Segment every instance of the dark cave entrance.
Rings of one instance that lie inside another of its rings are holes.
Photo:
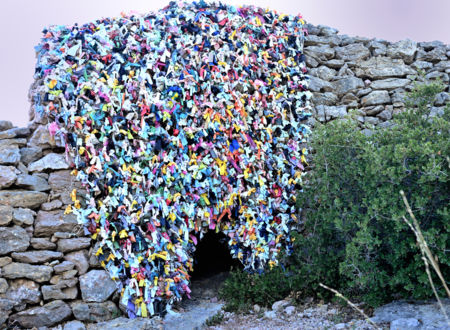
[[[221,232],[217,233],[210,230],[204,236],[197,245],[194,255],[194,270],[192,273],[192,281],[199,281],[211,278],[216,277],[220,274],[227,275],[233,266],[234,269],[243,267],[239,260],[232,257],[227,244],[228,240],[226,236]]]

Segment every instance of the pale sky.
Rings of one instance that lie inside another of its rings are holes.
[[[39,43],[42,29],[46,26],[56,24],[70,25],[76,23],[82,24],[99,18],[119,16],[121,12],[135,11],[141,13],[157,10],[169,4],[167,0],[0,0],[0,43],[1,47],[0,58],[0,69],[3,77],[0,81],[0,120],[9,120],[18,126],[26,126],[28,122],[28,111],[30,106],[27,95],[33,78],[35,62],[34,46]],[[407,38],[418,41],[427,41],[440,40],[448,44],[450,43],[450,0],[290,0],[224,0],[223,2],[236,5],[251,4],[289,14],[302,14],[305,20],[313,24],[323,24],[339,29],[340,33],[355,36],[374,37],[392,41],[396,41]]]

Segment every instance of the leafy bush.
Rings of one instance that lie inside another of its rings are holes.
[[[387,129],[376,129],[371,136],[364,135],[358,128],[355,120],[338,120],[315,128],[311,142],[313,170],[308,174],[308,181],[297,199],[298,206],[303,209],[304,225],[295,236],[294,253],[283,261],[285,265],[290,265],[285,271],[278,267],[260,276],[248,274],[242,271],[234,272],[226,282],[221,292],[231,310],[242,310],[253,304],[267,305],[285,297],[290,291],[299,291],[306,295],[317,294],[323,297],[330,295],[318,287],[318,283],[322,282],[340,291],[352,299],[363,301],[373,306],[401,297],[421,299],[431,297],[432,293],[414,234],[402,219],[406,212],[399,191],[404,190],[432,252],[438,258],[444,278],[450,278],[450,193],[449,163],[450,147],[450,110],[448,105],[439,116],[431,116],[430,107],[435,97],[444,87],[438,82],[416,86],[406,100],[406,110],[394,117],[393,126]]]
[[[236,270],[231,272],[230,276],[225,282],[219,293],[220,297],[226,300],[227,303],[225,307],[225,311],[245,311],[252,307],[252,305],[257,304],[261,306],[269,306],[276,301],[283,299],[293,290],[293,278],[288,275],[281,267],[276,267],[260,275],[258,274],[251,274],[242,270]]]
[[[407,110],[397,115],[392,128],[375,130],[373,135],[367,136],[359,131],[354,121],[336,121],[316,129],[312,142],[314,168],[303,193],[298,195],[298,205],[305,208],[306,221],[303,234],[297,236],[295,255],[291,257],[292,264],[308,285],[321,281],[341,290],[351,297],[357,297],[374,306],[396,297],[428,298],[432,294],[414,235],[402,219],[406,212],[399,191],[404,190],[433,253],[438,257],[444,275],[449,279],[450,271],[449,243],[450,239],[450,186],[448,157],[450,153],[450,113],[448,105],[441,115],[430,117],[430,107],[436,95],[443,87],[439,82],[416,86],[407,99]]]

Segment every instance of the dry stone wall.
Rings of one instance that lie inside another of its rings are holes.
[[[95,256],[96,249],[77,222],[73,214],[65,215],[64,210],[72,202],[70,194],[76,188],[79,194],[84,189],[71,175],[70,159],[66,158],[64,144],[59,138],[50,135],[45,118],[37,117],[32,108],[29,127],[15,129],[10,122],[0,120],[0,328],[7,325],[27,328],[36,327],[49,327],[65,323],[65,329],[83,329],[84,325],[76,320],[86,323],[108,321],[122,314],[115,285],[106,272],[102,270]],[[386,127],[393,116],[404,109],[404,94],[411,89],[419,69],[425,71],[425,79],[431,80],[439,78],[448,85],[446,91],[441,93],[431,111],[437,114],[449,100],[450,46],[437,41],[418,43],[408,40],[392,43],[382,40],[338,35],[336,30],[328,27],[308,25],[309,34],[305,43],[305,55],[311,78],[309,87],[313,94],[313,117],[309,120],[312,127],[318,122],[324,123],[346,116],[351,109],[355,109],[360,127],[369,135],[374,126]]]
[[[412,89],[414,80],[421,79],[419,72],[423,71],[425,75],[424,80],[433,80],[439,78],[447,85],[446,90],[440,94],[431,110],[432,114],[438,114],[442,111],[441,107],[450,101],[449,87],[450,61],[450,45],[446,45],[439,41],[427,42],[418,42],[407,40],[392,43],[384,40],[359,37],[353,37],[338,34],[336,29],[324,26],[307,25],[309,34],[306,38],[304,51],[310,76],[310,83],[309,88],[312,93],[313,113],[310,123],[313,127],[316,122],[325,123],[335,119],[344,118],[353,108],[357,113],[358,125],[369,135],[374,127],[386,127],[390,125],[390,121],[395,114],[402,111],[405,107],[404,98],[406,92]]]

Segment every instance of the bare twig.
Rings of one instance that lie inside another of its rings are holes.
[[[368,322],[377,329],[381,330],[381,328],[376,325],[367,315],[364,311],[359,308],[344,296],[336,290],[329,287],[321,283],[319,283],[320,286],[332,292],[338,297],[344,300],[354,309],[362,315],[366,320]]]
[[[448,296],[450,299],[450,291],[442,274],[440,270],[439,265],[431,252],[425,239],[424,238],[417,220],[413,213],[403,190],[401,190],[400,193],[408,213],[413,221],[413,224],[404,217],[403,219],[411,229],[414,233],[422,255],[422,259],[424,262],[426,272],[434,294],[437,300],[442,312],[445,317],[448,324],[450,327],[450,321],[445,309],[438,295],[432,279],[430,270],[429,269],[429,262],[432,266],[438,276],[443,285]]]

